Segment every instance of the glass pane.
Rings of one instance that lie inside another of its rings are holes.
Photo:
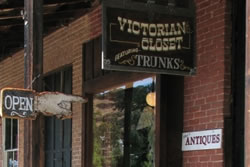
[[[9,151],[11,152],[7,152],[7,159],[8,167],[18,167],[17,155],[17,151]]]
[[[11,120],[13,121],[13,129],[12,133],[13,131],[12,138],[12,149],[13,149],[17,148],[18,144],[18,120],[16,119]]]
[[[18,141],[18,120],[16,119],[12,119],[6,118],[5,121],[5,150],[14,149],[16,149],[18,144],[17,145]]]
[[[154,108],[155,104],[154,81],[153,77],[144,80],[127,84],[122,87],[95,95],[93,105],[94,109],[94,119],[93,123],[94,139],[93,164],[94,167],[141,167],[139,166],[148,167],[154,167],[154,143],[155,139],[154,124]]]
[[[57,167],[62,166],[69,167],[71,166],[71,162],[72,134],[72,120],[70,119],[64,120],[60,120],[54,116],[52,117],[45,117],[45,167]],[[66,68],[65,70],[58,72],[46,77],[44,80],[45,82],[45,90],[54,91],[59,91],[64,93],[71,94],[72,90],[72,71],[71,66],[70,68]]]
[[[5,121],[5,149],[8,150],[6,149],[11,149],[11,119],[6,118]]]

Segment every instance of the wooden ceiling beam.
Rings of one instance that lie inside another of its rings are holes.
[[[23,41],[24,40],[24,36],[23,33],[25,32],[21,32],[19,33],[5,34],[0,34],[0,39],[1,37],[0,43],[4,43],[3,44],[8,41],[12,41],[20,43],[19,42],[19,41]]]
[[[0,39],[1,37],[0,46],[0,60],[7,54],[13,53],[15,51],[19,50],[23,48],[24,42],[24,22],[22,14],[21,14],[24,9],[24,4],[22,0],[9,0],[0,4]],[[44,22],[44,35],[45,35],[63,26],[67,26],[71,22],[88,11],[89,8],[91,8],[91,0],[44,0],[43,10]]]
[[[79,12],[75,10],[81,10],[92,7],[90,3],[87,3],[82,0],[79,1],[65,5],[57,5],[53,7],[45,7],[44,10],[44,15],[52,15],[52,17],[55,12],[55,14],[66,13],[73,13]],[[19,8],[17,9],[16,9],[5,11],[1,11],[0,9],[0,21],[3,20],[17,19],[21,19],[23,18],[22,13],[21,15],[23,9]]]
[[[23,23],[23,19],[21,18],[7,18],[9,19],[1,20],[0,21],[0,26],[5,26],[12,25],[10,26],[18,25],[22,25]]]
[[[87,3],[91,3],[91,1],[89,0],[45,0],[43,7],[45,7],[43,8],[49,7],[64,5],[76,4],[80,2]],[[15,0],[15,1],[3,4],[0,4],[0,12],[13,10],[22,10],[24,7],[24,1],[20,0]]]

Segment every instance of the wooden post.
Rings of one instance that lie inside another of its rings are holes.
[[[123,167],[130,167],[130,144],[131,144],[130,140],[131,122],[131,112],[132,102],[133,88],[132,86],[129,88],[125,89],[125,95],[124,99],[125,103],[125,108],[124,113],[125,111],[124,124],[124,150],[123,163]]]
[[[35,1],[37,0],[24,0],[24,61],[25,59],[24,86],[26,88],[33,89],[39,92],[42,90],[42,85],[43,63],[43,35],[42,37],[43,31],[43,1],[41,0]],[[42,134],[43,130],[42,130],[43,124],[41,120],[43,118],[39,118],[34,121],[25,120],[24,123],[24,164],[20,164],[26,167],[36,167],[43,166],[44,157],[43,152],[43,147],[42,143],[43,138]]]
[[[155,144],[156,150],[156,167],[163,167],[170,166],[181,167],[183,159],[182,158],[182,152],[181,148],[183,127],[184,98],[184,77],[180,76],[161,75],[157,75],[156,82],[157,86],[156,87],[156,146]]]
[[[250,57],[249,59],[250,51],[250,10],[250,5],[249,1],[246,1],[246,10],[245,8],[246,14],[246,40],[245,48],[246,46],[245,61],[246,65],[245,70],[245,129],[244,127],[245,131],[244,144],[245,142],[244,149],[245,149],[244,152],[245,153],[244,158],[244,162],[245,166],[249,166],[250,162],[250,131],[249,133],[250,125],[250,121],[249,123],[250,117],[250,111],[249,113],[250,107],[250,101],[249,103],[250,97]]]

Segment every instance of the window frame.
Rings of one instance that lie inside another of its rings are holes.
[[[157,75],[150,73],[140,73],[118,72],[111,72],[113,73],[105,74],[107,75],[92,80],[86,81],[84,83],[83,95],[84,95],[89,98],[88,99],[88,103],[86,104],[84,109],[83,120],[85,123],[83,128],[85,133],[83,137],[85,142],[83,145],[84,155],[83,159],[84,163],[84,166],[92,167],[93,166],[92,162],[93,158],[93,98],[94,94],[95,94],[118,87],[119,87],[129,82],[133,82],[144,79],[150,77],[156,77],[156,81],[157,79]],[[160,147],[155,146],[155,155],[157,155],[158,150],[156,149]],[[157,142],[157,133],[155,133],[156,140]],[[156,83],[155,88],[158,87]],[[157,114],[157,108],[155,108],[156,112]]]
[[[2,136],[3,144],[2,142],[3,148],[3,166],[6,167],[8,166],[8,162],[7,160],[8,156],[7,158],[9,152],[16,152],[18,156],[18,150],[20,149],[18,149],[19,133],[19,123],[18,119],[6,118],[2,118],[2,126],[3,124],[2,129],[3,134]],[[11,147],[10,149],[6,149],[6,121],[7,119],[11,120]],[[13,124],[13,120],[17,120],[17,143],[16,148],[12,148],[13,146],[13,127],[14,129]],[[18,161],[18,157],[17,158],[17,163]]]
[[[47,161],[47,162],[51,162],[52,166],[56,166],[56,163],[62,163],[62,166],[64,166],[63,162],[67,162],[68,165],[72,166],[72,143],[73,139],[72,132],[72,118],[64,120],[58,120],[55,116],[51,117],[52,116],[48,117],[48,118],[44,117],[44,122],[46,125],[46,121],[50,122],[52,126],[52,133],[54,133],[50,136],[52,139],[51,144],[53,148],[54,149],[47,148],[44,145],[44,158],[46,159],[46,154],[52,154],[52,161]],[[46,91],[58,91],[64,93],[71,94],[72,92],[73,86],[72,88],[73,80],[73,69],[72,65],[67,65],[49,73],[44,76],[44,88],[42,88]],[[56,137],[61,137],[60,145],[55,144],[55,141]],[[44,126],[45,130],[44,137],[44,142],[46,145],[46,137],[47,132],[46,130],[46,126],[45,124]],[[68,139],[65,132],[66,131],[67,131],[70,130],[70,135]],[[61,133],[56,133],[56,126],[59,127]],[[46,165],[46,161],[45,159],[44,162],[44,166]],[[68,142],[70,142],[69,148],[68,146]],[[60,162],[59,159],[63,159]],[[60,147],[61,148],[56,148],[56,147]],[[70,80],[68,79],[70,76]],[[67,161],[64,160],[67,159]]]

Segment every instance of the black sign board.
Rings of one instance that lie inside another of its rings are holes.
[[[153,4],[131,3],[122,5],[118,3],[123,1],[103,1],[103,45],[102,68],[106,70],[135,71],[162,73],[181,75],[191,75],[195,73],[195,33],[194,10],[186,9],[181,9],[174,7],[165,7]]]
[[[21,89],[6,88],[1,90],[0,109],[1,112],[0,113],[2,117],[19,118],[33,118],[35,117],[34,104],[34,91],[31,90]]]

